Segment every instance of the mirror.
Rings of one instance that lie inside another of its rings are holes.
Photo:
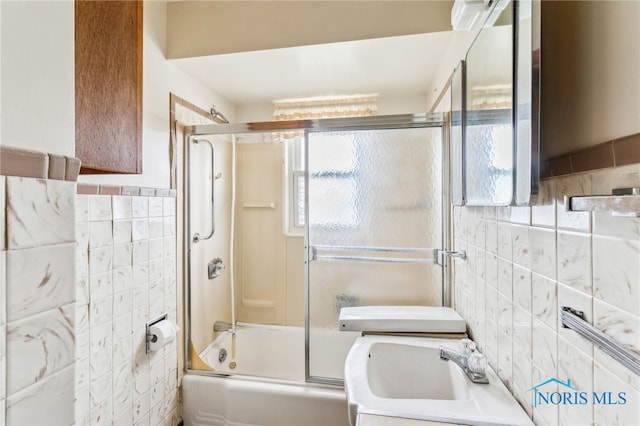
[[[454,205],[498,206],[515,205],[529,205],[535,201],[539,186],[540,47],[540,1],[524,0],[520,1],[502,0],[496,3],[487,20],[467,54],[466,59],[454,72],[451,80],[452,104],[451,115],[452,159],[454,166],[452,172],[453,184],[452,193]],[[457,116],[461,116],[462,124],[454,122]]]
[[[466,103],[464,124],[465,204],[470,205],[503,206],[512,204],[514,189],[514,173],[513,78],[513,2],[506,0],[498,0],[466,56],[466,84],[465,91]]]

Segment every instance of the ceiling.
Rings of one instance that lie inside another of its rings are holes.
[[[432,33],[287,48],[170,60],[177,66],[232,103],[238,106],[265,103],[280,99],[330,95],[365,94],[376,93],[383,97],[396,97],[424,95],[435,89],[435,78],[441,59],[445,54],[452,40],[453,32]]]

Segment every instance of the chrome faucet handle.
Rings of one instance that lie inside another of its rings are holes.
[[[472,374],[479,376],[486,376],[486,372],[487,362],[486,357],[478,351],[473,351],[469,356],[467,360],[467,367]]]
[[[465,338],[459,341],[458,345],[460,354],[465,358],[468,358],[472,352],[476,351],[476,344],[471,339]]]

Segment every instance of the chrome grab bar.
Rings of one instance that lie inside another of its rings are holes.
[[[348,246],[310,246],[311,256],[310,260],[333,261],[375,262],[390,263],[404,263],[427,264],[437,263],[437,249],[425,248],[382,247]],[[328,251],[340,253],[343,252],[364,252],[387,253],[413,253],[431,255],[422,257],[391,257],[369,256],[323,255],[318,254],[319,251]]]
[[[215,202],[215,191],[214,187],[215,179],[214,156],[215,157],[213,144],[209,140],[203,139],[193,139],[192,142],[194,145],[198,145],[199,143],[204,142],[208,144],[210,148],[211,156],[211,230],[209,234],[205,237],[202,236],[197,232],[193,234],[192,241],[197,244],[200,241],[210,239],[213,235],[215,231],[215,216],[214,212]]]

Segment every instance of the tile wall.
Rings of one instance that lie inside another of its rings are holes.
[[[146,323],[166,313],[172,321],[176,322],[176,198],[172,196],[77,195],[77,289],[76,319],[77,323],[76,384],[76,425],[176,425],[180,422],[178,383],[178,350],[176,341],[157,352],[145,353]]]
[[[76,185],[74,181],[52,180],[7,176],[0,176],[0,310],[0,424],[70,424],[74,422],[73,406],[74,402],[75,346],[75,231]]]
[[[4,147],[0,148],[0,424],[23,425],[177,425],[180,421],[178,383],[178,350],[176,342],[147,355],[145,351],[145,324],[165,313],[176,322],[176,191],[128,187],[82,185],[76,183],[80,162],[74,158]]]
[[[456,249],[467,249],[468,261],[455,260],[454,305],[467,321],[472,336],[493,367],[537,425],[638,424],[640,378],[571,330],[562,328],[559,321],[559,307],[568,305],[585,312],[587,321],[618,340],[640,355],[640,218],[613,217],[610,213],[565,212],[562,201],[563,195],[611,194],[611,188],[640,186],[640,164],[626,166],[544,180],[540,200],[536,206],[504,208],[470,207],[454,208],[454,232]],[[623,405],[586,404],[582,405],[533,405],[533,387],[552,377],[565,381],[569,377],[577,390],[589,392],[626,392],[627,402]]]

